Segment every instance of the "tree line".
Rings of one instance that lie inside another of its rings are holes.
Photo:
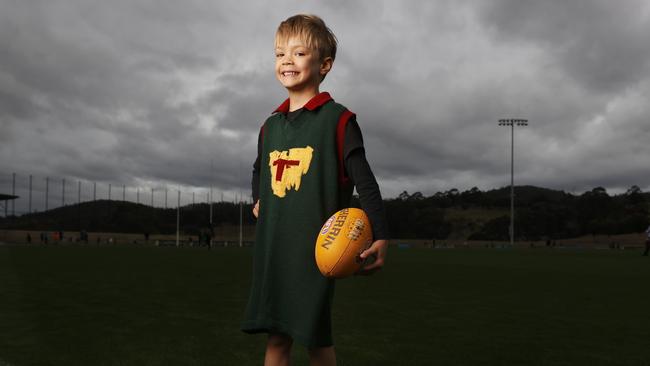
[[[578,195],[555,190],[529,186],[516,186],[515,239],[520,240],[536,240],[559,239],[598,234],[610,235],[641,232],[648,226],[650,194],[644,192],[637,186],[632,186],[624,194],[610,195],[603,187],[597,187]],[[454,189],[425,196],[419,192],[411,194],[405,191],[395,198],[384,200],[390,235],[395,238],[492,240],[508,240],[510,220],[510,187],[483,191],[475,187],[465,191]],[[177,209],[156,208],[130,202],[100,200],[62,207],[44,212],[0,219],[0,228],[5,229],[112,232],[164,234],[175,233]],[[195,234],[210,227],[210,206],[204,203],[180,207],[181,229],[185,234]],[[221,202],[212,204],[212,227],[230,225],[235,226],[239,224],[240,208],[238,203]],[[245,225],[255,225],[251,204],[242,204],[242,220]],[[359,207],[359,200],[355,198],[351,206]]]
[[[647,228],[649,222],[648,207],[650,200],[650,195],[644,192],[637,186],[632,186],[624,194],[610,195],[603,187],[596,187],[577,196],[566,192],[530,186],[518,186],[514,188],[515,196],[515,239],[520,240],[535,240],[558,239],[601,234],[608,235],[641,232]],[[453,235],[455,228],[453,220],[449,220],[449,213],[453,210],[461,217],[463,211],[472,211],[466,218],[471,230],[464,238],[471,240],[508,240],[510,221],[510,191],[509,187],[486,191],[482,191],[475,187],[463,192],[453,189],[427,197],[418,192],[411,194],[405,191],[394,199],[385,201],[391,236],[398,238],[413,238],[446,239]],[[487,210],[502,213],[488,220],[482,220],[471,216]]]

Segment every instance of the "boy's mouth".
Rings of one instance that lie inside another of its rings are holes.
[[[286,77],[287,76],[295,76],[299,73],[298,72],[292,71],[283,71],[285,72],[281,72],[281,75]]]

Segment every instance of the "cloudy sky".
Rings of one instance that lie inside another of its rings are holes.
[[[650,191],[650,4],[646,1],[577,0],[573,1],[496,0],[407,2],[403,1],[144,1],[0,0],[0,193],[10,193],[12,171],[23,190],[30,174],[34,176],[34,190],[43,190],[45,176],[56,182],[50,189],[61,195],[61,178],[70,182],[70,196],[76,196],[76,181],[83,181],[83,196],[91,195],[89,182],[96,182],[104,192],[107,184],[147,190],[164,186],[182,187],[184,201],[192,191],[202,196],[208,186],[228,196],[242,190],[247,194],[260,124],[287,95],[273,76],[273,35],[279,22],[298,12],[321,15],[340,40],[335,66],[321,88],[356,113],[364,135],[368,157],[385,197],[393,197],[404,190],[429,194],[450,189],[492,189],[510,184],[510,129],[498,126],[499,118],[527,118],[530,126],[515,129],[515,182],[578,193],[600,185],[615,193],[634,185]]]

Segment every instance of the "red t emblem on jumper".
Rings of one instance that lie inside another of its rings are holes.
[[[285,197],[288,190],[293,190],[297,191],[300,189],[302,176],[308,172],[312,158],[313,150],[309,145],[303,148],[291,148],[287,151],[279,151],[275,150],[269,153],[268,165],[271,173],[271,187],[273,194],[280,198]]]
[[[294,160],[277,159],[273,162],[273,166],[277,166],[275,181],[281,181],[282,177],[285,167],[288,168],[292,166],[296,166],[299,165],[300,161],[296,160]]]

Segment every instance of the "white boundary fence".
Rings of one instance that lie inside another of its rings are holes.
[[[45,211],[64,206],[97,200],[127,201],[160,208],[172,208],[181,207],[192,204],[226,202],[240,202],[249,203],[253,200],[247,195],[241,194],[238,189],[226,190],[219,190],[208,187],[181,186],[169,183],[147,182],[136,186],[117,183],[92,181],[74,178],[54,177],[48,177],[25,174],[10,173],[0,175],[0,194],[19,196],[15,199],[0,202],[0,213],[1,217],[18,216],[26,214]]]

